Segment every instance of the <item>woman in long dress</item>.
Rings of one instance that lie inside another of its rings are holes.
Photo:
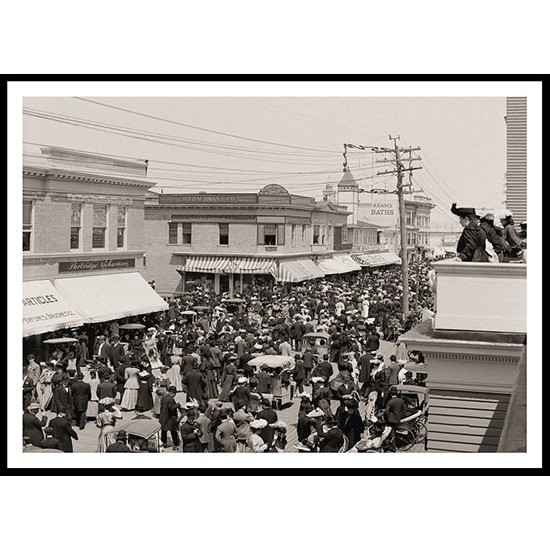
[[[97,452],[105,452],[111,442],[109,439],[109,433],[114,430],[117,419],[122,418],[122,414],[119,409],[112,404],[105,404],[106,410],[98,414],[96,423],[100,430],[98,440]]]
[[[143,412],[149,411],[153,409],[153,400],[152,393],[155,377],[147,369],[147,365],[144,361],[141,366],[141,369],[138,375],[139,385],[137,398],[136,409]]]
[[[210,357],[203,357],[203,366],[206,376],[206,393],[208,399],[217,398],[219,394],[218,387],[216,381],[216,375],[214,367],[214,363]]]
[[[40,409],[43,413],[47,409],[50,403],[53,394],[52,379],[55,371],[46,366],[43,369],[40,375],[38,382],[36,386],[36,391],[38,399],[40,405]]]
[[[229,394],[233,387],[235,378],[235,373],[236,367],[233,363],[229,363],[225,366],[221,384],[221,391],[219,395],[219,400],[223,402],[229,401]]]
[[[129,411],[134,410],[137,402],[139,383],[137,375],[141,369],[132,366],[128,366],[125,371],[125,377],[126,381],[124,385],[125,390],[120,405],[121,409]]]
[[[176,355],[172,355],[170,358],[171,366],[166,373],[170,381],[170,385],[175,386],[178,393],[183,391],[182,379],[181,366],[181,356]]]

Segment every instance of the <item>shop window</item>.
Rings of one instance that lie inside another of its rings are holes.
[[[108,211],[108,205],[93,205],[93,217],[92,240],[92,248],[97,248],[101,249],[106,247],[106,242]]]
[[[32,223],[32,213],[33,205],[31,200],[23,200],[23,251],[31,251],[32,233],[33,228]]]
[[[229,245],[229,224],[227,223],[220,223],[219,226],[219,245]]]

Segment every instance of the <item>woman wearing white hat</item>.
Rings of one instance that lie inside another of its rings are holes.
[[[252,432],[248,438],[247,443],[249,447],[252,452],[264,452],[268,450],[268,445],[264,441],[259,434],[260,431],[268,425],[267,421],[264,419],[258,419],[250,422],[249,426]]]

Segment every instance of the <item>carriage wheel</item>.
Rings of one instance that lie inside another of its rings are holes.
[[[416,440],[414,433],[408,428],[399,428],[399,431],[396,431],[395,435],[396,441],[396,446],[399,451],[406,451],[410,449],[414,444]]]
[[[416,442],[419,443],[423,443],[424,445],[424,450],[427,450],[427,443],[428,439],[427,432],[427,428],[424,422],[417,422],[416,427]]]

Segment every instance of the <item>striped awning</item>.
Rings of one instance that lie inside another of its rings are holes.
[[[202,256],[194,256],[186,258],[182,265],[177,267],[177,271],[192,272],[250,274],[271,274],[275,272],[277,268],[275,260],[271,258],[260,258],[248,257],[242,258],[224,257]]]
[[[291,283],[295,283],[322,277],[326,274],[310,259],[295,259],[291,260],[280,260],[279,267],[276,278],[277,282]]]
[[[277,266],[275,260],[271,258],[254,258],[234,258],[230,259],[230,264],[229,268],[231,273],[254,274],[271,274],[276,273]]]
[[[401,259],[395,254],[391,252],[385,252],[383,253],[361,254],[351,254],[352,259],[360,265],[362,266],[371,267],[386,265],[397,264],[401,264]]]
[[[341,274],[359,270],[362,268],[349,255],[345,254],[343,255],[339,255],[320,260],[318,263],[319,268],[326,274]]]
[[[188,272],[222,273],[228,272],[229,263],[230,259],[225,257],[199,256],[194,257],[187,257],[183,265],[178,267],[178,270]]]

